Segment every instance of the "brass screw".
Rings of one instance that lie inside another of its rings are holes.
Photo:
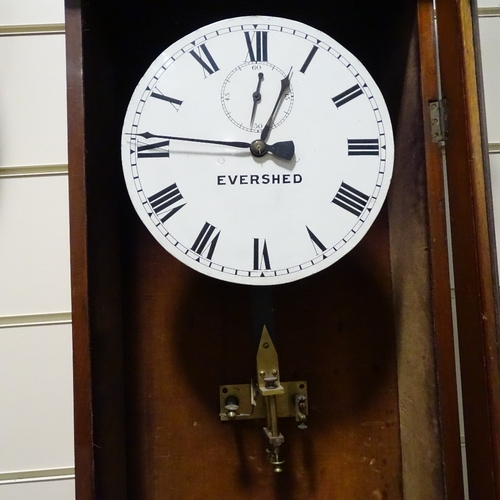
[[[265,349],[269,348],[269,342],[268,344],[267,342],[263,344],[263,346]]]
[[[272,372],[272,374],[276,376],[278,374],[278,370],[277,369],[273,369]]]

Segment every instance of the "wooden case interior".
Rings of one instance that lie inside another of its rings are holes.
[[[72,35],[81,46],[82,65],[81,100],[71,107],[77,89],[70,87],[70,142],[74,311],[77,497],[153,499],[249,498],[403,498],[403,481],[407,491],[418,491],[413,498],[441,498],[445,487],[434,343],[433,279],[430,256],[428,185],[425,130],[417,4],[416,0],[345,0],[336,2],[266,1],[181,2],[117,0],[88,2],[67,2],[69,53]],[[256,13],[296,19],[326,32],[354,53],[372,74],[386,98],[395,129],[397,149],[394,180],[388,202],[366,237],[347,257],[316,276],[274,288],[275,321],[282,379],[308,381],[310,418],[308,431],[299,431],[294,421],[284,421],[286,470],[276,476],[266,460],[262,422],[219,422],[218,389],[220,384],[249,382],[255,370],[250,289],[202,276],[178,262],[163,250],[140,222],[127,197],[120,159],[121,125],[131,92],[150,63],[166,46],[199,27],[220,19]]]

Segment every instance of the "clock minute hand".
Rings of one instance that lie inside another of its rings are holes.
[[[213,144],[233,147],[240,148],[250,148],[251,144],[247,142],[233,141],[224,141],[204,139],[191,138],[185,137],[181,137],[162,135],[153,134],[149,132],[135,134],[138,136],[142,137],[146,139],[153,138],[159,138],[182,141]]]
[[[269,135],[269,133],[274,121],[274,116],[280,103],[282,98],[286,91],[290,86],[290,79],[291,73],[293,68],[291,68],[288,74],[285,78],[281,80],[281,89],[273,109],[269,118],[261,133],[261,137],[260,137],[262,141],[266,141]]]
[[[239,148],[245,149],[249,149],[254,156],[262,156],[268,153],[272,153],[275,157],[289,161],[294,157],[294,145],[293,141],[281,141],[271,145],[265,144],[265,142],[260,140],[256,140],[251,143],[239,141],[222,141],[216,140],[181,137],[166,135],[153,134],[149,132],[137,133],[136,135],[146,139],[155,138],[191,142],[213,144]]]

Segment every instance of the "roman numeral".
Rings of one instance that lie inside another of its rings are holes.
[[[270,261],[269,256],[267,245],[267,241],[258,239],[259,238],[254,238],[253,259],[253,270],[267,269],[267,270],[271,269]]]
[[[343,182],[342,183],[340,189],[332,201],[335,204],[355,215],[359,217],[368,203],[369,197],[365,194]]]
[[[313,46],[304,63],[301,69],[300,68],[300,72],[305,73],[311,62],[319,47],[317,46]]]
[[[249,32],[244,32],[247,46],[248,48],[248,54],[249,60],[255,62],[268,61],[268,32],[264,31],[256,31],[252,38]]]
[[[174,183],[150,197],[148,199],[154,212],[160,217],[161,222],[165,222],[182,208],[186,205],[182,196],[176,184]]]
[[[219,70],[219,68],[215,62],[212,56],[208,50],[205,44],[201,44],[199,48],[191,50],[190,53],[199,64],[203,67],[204,71],[210,75]]]
[[[178,111],[183,102],[183,101],[167,96],[164,95],[158,92],[151,92],[151,97],[168,102],[169,103],[173,106],[176,111]]]
[[[196,239],[192,247],[191,246],[191,250],[200,255],[206,253],[206,257],[211,260],[219,238],[220,230],[216,233],[217,228],[207,222],[206,222],[203,227]]]
[[[348,156],[379,156],[379,144],[378,139],[348,139]]]
[[[138,143],[137,148],[137,154],[138,158],[162,158],[169,157],[169,150],[168,148],[170,140],[164,140],[156,142],[150,144]]]
[[[333,101],[338,108],[352,100],[357,97],[363,94],[363,92],[359,85],[356,85],[352,87],[332,98]]]
[[[312,243],[315,251],[317,255],[325,251],[326,251],[326,247],[312,231],[306,226],[306,229],[308,233]]]

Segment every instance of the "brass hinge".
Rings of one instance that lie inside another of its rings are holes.
[[[429,106],[431,129],[431,137],[433,142],[442,142],[446,141],[448,130],[447,107],[447,103],[445,99],[435,100],[429,101]]]

